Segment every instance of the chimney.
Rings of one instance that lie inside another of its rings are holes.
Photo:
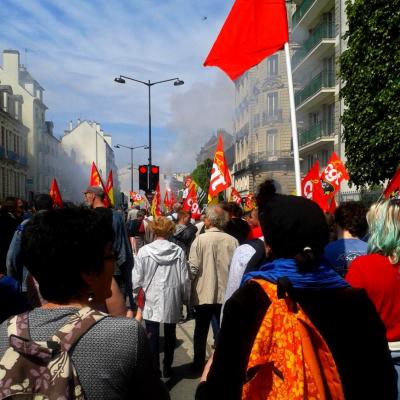
[[[18,84],[19,82],[19,77],[20,57],[19,52],[16,50],[4,50],[3,53],[3,69],[11,84]]]
[[[73,129],[73,124],[72,119],[69,123],[69,131],[72,131]]]
[[[80,118],[78,118],[77,120],[77,124],[78,126],[81,122]]]

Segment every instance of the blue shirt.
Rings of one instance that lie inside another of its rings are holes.
[[[344,277],[347,272],[348,267],[353,260],[357,257],[361,255],[365,255],[367,252],[367,243],[361,240],[356,238],[352,239],[340,239],[332,242],[327,245],[324,250],[324,256],[327,261],[332,268],[339,274]]]

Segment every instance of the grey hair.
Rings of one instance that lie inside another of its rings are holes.
[[[206,209],[206,217],[209,221],[212,226],[219,229],[224,229],[227,224],[229,220],[229,216],[227,212],[225,211],[220,207],[216,205],[209,205]]]

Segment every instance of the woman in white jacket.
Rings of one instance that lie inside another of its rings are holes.
[[[172,365],[176,340],[176,323],[180,320],[182,304],[190,299],[190,280],[185,255],[181,248],[167,239],[175,230],[175,223],[164,217],[160,217],[149,223],[155,237],[154,242],[144,246],[140,249],[136,257],[132,277],[134,294],[137,294],[140,288],[144,289],[146,300],[143,313],[151,349],[157,367],[159,367],[159,333],[160,323],[164,323],[164,349],[163,372],[164,378],[172,375]]]

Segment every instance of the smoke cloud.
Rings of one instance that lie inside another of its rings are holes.
[[[195,83],[187,92],[176,94],[171,98],[171,119],[167,126],[168,129],[176,134],[176,142],[163,155],[165,172],[176,171],[176,165],[178,162],[182,171],[190,172],[194,169],[196,164],[195,159],[197,154],[200,150],[202,145],[208,141],[211,135],[221,128],[230,133],[232,133],[235,92],[233,83],[229,80],[223,74],[219,73],[214,83]]]

